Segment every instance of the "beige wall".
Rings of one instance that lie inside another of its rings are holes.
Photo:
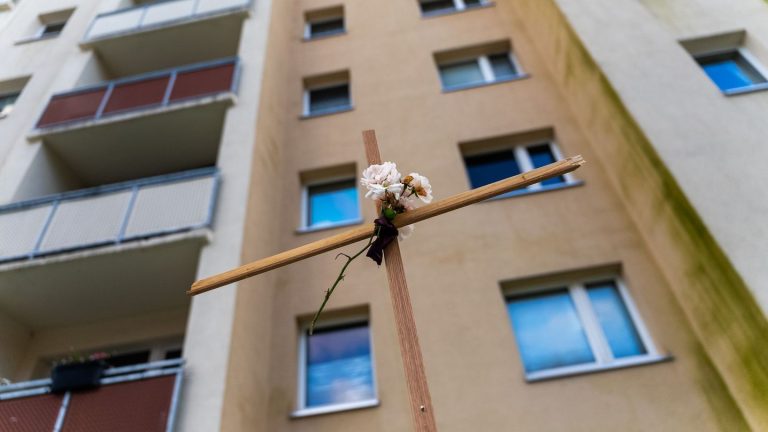
[[[734,172],[725,170],[715,183],[710,180],[717,169],[707,169],[708,164],[730,164],[731,160],[716,152],[715,142],[721,148],[732,141],[723,139],[723,130],[707,129],[713,135],[702,141],[690,136],[719,121],[719,113],[726,119],[737,109],[725,106],[723,98],[674,40],[637,3],[585,4],[567,1],[549,2],[532,1],[503,5],[508,16],[524,17],[519,23],[534,22],[547,25],[525,27],[548,62],[548,66],[575,117],[598,152],[596,161],[604,170],[632,218],[655,261],[663,272],[714,365],[727,384],[722,396],[733,395],[751,427],[758,431],[765,428],[766,347],[764,340],[766,321],[750,292],[754,285],[745,284],[746,274],[737,272],[739,262],[719,240],[724,232],[709,224],[712,215],[698,205],[702,201],[732,200],[745,189],[728,188]],[[747,206],[763,205],[752,197],[745,201],[720,203],[719,216],[729,215],[732,225],[746,232],[744,221],[733,223],[735,215],[745,218]],[[647,65],[668,65],[670,76],[643,69]],[[688,99],[677,92],[677,88],[699,87],[699,92],[691,91]],[[713,187],[706,195],[695,193],[708,185]],[[637,54],[642,53],[650,60],[638,63]]]
[[[270,171],[281,160],[279,207],[264,203],[271,213],[255,206],[248,215],[254,231],[269,220],[282,237],[272,252],[306,243],[340,231],[295,234],[300,219],[300,172],[352,162],[360,169],[365,165],[360,130],[376,128],[384,159],[398,160],[403,170],[417,169],[431,178],[438,199],[469,188],[458,146],[459,142],[552,127],[564,154],[583,154],[590,163],[575,175],[586,184],[563,190],[488,202],[419,225],[413,238],[402,245],[406,268],[440,430],[506,430],[514,424],[522,430],[739,430],[745,425],[691,330],[668,282],[602,167],[594,145],[568,108],[543,58],[517,20],[501,19],[508,9],[500,6],[440,18],[421,19],[415,1],[404,0],[367,4],[344,2],[348,34],[313,42],[301,42],[303,11],[335,5],[339,2],[311,0],[274,8],[270,36],[269,66],[264,91],[284,97],[284,107],[275,96],[261,100],[275,113],[263,111],[256,145],[279,146],[268,163],[257,155],[256,164]],[[384,271],[365,261],[355,263],[331,302],[329,316],[343,308],[369,306],[381,406],[366,410],[290,420],[296,399],[298,318],[313,313],[340,266],[331,253],[276,271],[271,278],[255,277],[249,290],[240,287],[236,328],[244,327],[232,358],[248,351],[253,357],[237,365],[241,377],[255,374],[259,390],[269,389],[267,423],[233,424],[227,430],[350,430],[409,430],[406,394]],[[529,384],[525,383],[499,284],[503,280],[620,262],[623,275],[656,344],[675,360],[650,366]],[[443,94],[432,55],[437,51],[509,38],[529,79]],[[303,77],[349,69],[354,111],[300,121]],[[255,341],[271,341],[268,364]],[[372,203],[363,202],[366,221],[373,218]],[[263,367],[269,367],[269,383],[262,383]],[[272,318],[269,327],[260,327],[264,314]],[[272,310],[264,311],[264,302],[272,299]],[[263,395],[248,405],[261,403]]]

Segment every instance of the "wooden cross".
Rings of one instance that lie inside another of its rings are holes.
[[[409,395],[414,428],[418,432],[433,432],[437,431],[411,304],[398,242],[396,238],[384,251],[384,256],[401,352]],[[392,223],[398,228],[430,218],[518,189],[576,170],[585,162],[581,156],[575,156],[478,188],[448,198],[398,215]],[[344,246],[370,238],[376,229],[372,223],[267,258],[262,259],[198,281],[193,284],[187,294],[196,295],[262,273]],[[369,130],[362,132],[368,164],[381,164],[381,159],[374,131]],[[376,211],[380,211],[379,203]]]

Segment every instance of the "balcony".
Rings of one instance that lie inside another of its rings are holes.
[[[74,432],[138,430],[145,432],[164,432],[173,430],[179,403],[183,371],[183,360],[176,359],[138,365],[107,369],[102,373],[101,386],[94,390],[51,394],[51,379],[44,379],[17,383],[0,387],[0,431],[43,431]]]
[[[72,192],[8,205],[0,207],[0,263],[0,306],[0,310],[6,311],[21,324],[34,328],[78,323],[182,307],[188,303],[184,291],[195,278],[200,248],[208,241],[218,185],[218,174],[213,168],[192,171]]]
[[[235,58],[177,68],[113,81],[54,95],[47,104],[34,130],[29,136],[29,140],[42,140],[68,167],[88,184],[101,184],[210,165],[215,162],[226,110],[235,100],[240,65]]]
[[[252,0],[165,0],[123,9],[98,15],[91,24],[80,46],[95,50],[108,70],[117,75],[124,76],[177,65],[236,55],[238,48],[243,18],[247,16],[252,5]]]

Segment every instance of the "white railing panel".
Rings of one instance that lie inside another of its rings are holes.
[[[208,219],[212,203],[215,177],[207,177],[142,187],[139,191],[125,232],[126,237],[140,236],[154,233],[204,225]]]
[[[52,205],[51,203],[37,207],[20,209],[15,211],[0,213],[0,259],[15,257],[29,254],[35,247],[50,212]]]
[[[194,4],[194,0],[179,0],[164,2],[148,6],[146,12],[145,18],[142,22],[142,26],[152,26],[166,22],[178,20],[191,17],[193,13]]]
[[[200,0],[197,11],[198,14],[212,13],[217,11],[231,9],[239,7],[244,7],[249,4],[249,0]]]
[[[97,38],[114,33],[126,32],[135,29],[139,24],[143,13],[143,9],[133,9],[127,11],[98,17],[94,20],[93,24],[88,33],[87,39]]]
[[[41,253],[82,246],[117,240],[119,236],[128,205],[132,194],[131,189],[115,193],[60,202],[41,245]]]

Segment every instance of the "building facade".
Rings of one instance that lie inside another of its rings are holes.
[[[684,0],[671,3],[653,0],[393,0],[385,2],[325,0],[169,0],[155,3],[136,0],[0,1],[0,363],[0,375],[13,383],[0,386],[0,430],[253,431],[411,431],[407,394],[384,268],[356,261],[331,300],[314,336],[307,336],[307,325],[342,264],[329,253],[189,299],[184,292],[194,280],[373,221],[374,204],[364,199],[356,178],[366,166],[361,130],[376,129],[383,158],[430,177],[436,200],[579,153],[589,163],[574,173],[423,222],[401,246],[438,427],[444,431],[768,430],[767,268],[764,264],[766,193],[759,185],[768,106],[768,4],[758,0]],[[52,391],[50,364],[98,352],[110,353],[97,389]]]

